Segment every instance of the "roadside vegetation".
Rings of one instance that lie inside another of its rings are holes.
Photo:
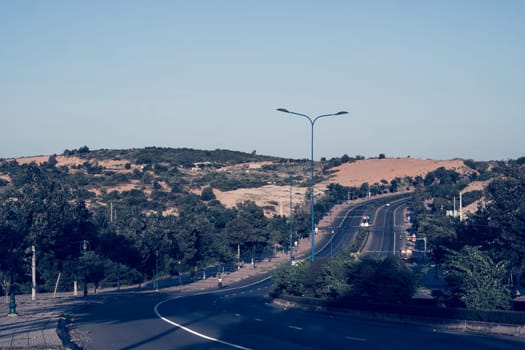
[[[113,287],[119,285],[140,284],[154,277],[158,265],[160,276],[176,276],[182,273],[189,273],[194,276],[210,265],[234,263],[272,256],[277,250],[287,250],[289,243],[289,218],[279,215],[265,215],[264,210],[252,201],[239,202],[235,207],[226,207],[215,198],[214,189],[226,190],[255,187],[271,184],[288,186],[292,173],[295,186],[309,186],[308,161],[277,158],[224,150],[206,151],[183,149],[150,148],[126,150],[91,150],[85,146],[75,150],[66,150],[62,156],[71,161],[68,165],[59,165],[56,154],[41,164],[20,164],[15,160],[0,160],[0,278],[4,291],[30,293],[32,248],[36,249],[37,267],[37,288],[40,293],[53,291],[58,280],[58,291],[72,290],[75,281],[97,287]],[[354,198],[368,195],[368,186],[361,189],[343,187],[332,184],[325,195],[316,202],[316,222],[334,205],[345,200],[350,192]],[[309,231],[310,217],[307,191],[305,201],[294,204],[294,227],[299,236]],[[350,156],[324,161],[325,168],[318,167],[316,177],[322,181],[329,166],[354,161]],[[257,168],[247,167],[252,161],[263,165]]]
[[[365,256],[360,258],[348,251],[344,251],[331,258],[318,258],[313,262],[305,261],[293,266],[281,266],[273,273],[274,283],[273,295],[277,296],[285,294],[293,296],[324,299],[333,302],[343,302],[347,301],[371,303],[388,303],[401,304],[409,302],[416,290],[416,277],[401,258],[392,256],[382,259],[377,259]]]
[[[445,277],[447,289],[443,291],[435,290],[434,308],[452,307],[473,310],[511,310],[516,304],[512,301],[523,284],[525,269],[525,158],[503,162],[465,162],[474,171],[467,175],[461,175],[452,170],[441,168],[427,174],[424,178],[414,179],[415,192],[413,196],[412,231],[418,240],[428,242],[426,253],[420,245],[419,266],[426,266],[412,270],[401,260],[395,257],[376,259],[360,257],[356,250],[339,252],[334,258],[319,259],[313,263],[306,262],[293,266],[281,266],[274,274],[275,286],[274,295],[321,299],[326,303],[350,301],[357,303],[384,304],[414,304],[413,296],[424,273]],[[478,210],[468,215],[459,215],[459,195],[471,182],[480,179],[490,182],[484,190],[462,194],[463,205],[478,203]],[[499,314],[499,321],[523,320],[523,315],[518,317],[514,314]],[[492,319],[494,315],[476,313],[462,316],[477,319]]]

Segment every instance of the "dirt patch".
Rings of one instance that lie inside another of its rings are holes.
[[[464,207],[463,206],[463,211],[464,215],[467,215],[472,214],[476,212],[480,206],[482,207],[486,205],[486,198],[484,197],[480,197],[482,198],[478,200]],[[474,191],[483,191],[491,181],[492,180],[488,180],[486,181],[475,181],[469,184],[462,192],[464,193]]]
[[[119,172],[130,172],[140,167],[136,165],[130,164],[130,169],[125,169],[126,165],[130,161],[126,160],[102,160],[92,159],[90,160],[78,157],[79,156],[69,156],[59,155],[54,157],[57,162],[56,166],[64,166],[73,167],[81,165],[86,162],[90,163],[94,165],[99,165],[103,167],[108,170]],[[49,161],[50,156],[34,156],[32,157],[21,157],[23,158],[11,159],[17,161],[19,165],[29,164],[33,162],[39,165]]]
[[[223,205],[230,208],[235,206],[239,203],[250,200],[255,202],[259,206],[265,208],[265,215],[271,215],[275,214],[288,216],[290,211],[290,186],[284,186],[268,185],[257,188],[241,189],[223,192],[217,189],[213,190],[216,197]],[[292,204],[303,203],[305,202],[305,196],[306,188],[294,187],[292,185]]]
[[[476,191],[483,191],[490,182],[490,180],[486,180],[488,181],[475,181],[470,183],[463,191],[463,193],[467,192]]]
[[[131,182],[130,183],[126,183],[120,184],[116,186],[111,187],[107,187],[106,190],[107,193],[110,193],[114,191],[121,193],[121,192],[125,192],[130,191],[134,189],[138,189],[137,190],[142,188],[142,184],[137,180],[131,180]]]
[[[36,156],[32,157],[25,157],[13,159],[8,159],[8,161],[15,160],[19,165],[29,164],[33,162],[37,164],[37,165],[41,165],[41,164],[46,162],[49,160],[49,156]]]
[[[336,174],[325,184],[332,182],[338,183],[344,186],[351,186],[358,187],[363,183],[367,182],[370,184],[378,183],[382,180],[390,181],[397,178],[424,176],[429,172],[433,171],[441,167],[461,173],[460,174],[472,172],[472,170],[464,165],[463,160],[429,160],[413,158],[387,158],[383,159],[374,159],[362,160],[351,163],[346,163],[332,169]]]

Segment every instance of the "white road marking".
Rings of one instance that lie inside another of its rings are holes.
[[[365,340],[367,339],[354,337],[346,336],[344,338],[349,340],[362,341],[362,342],[367,341]]]
[[[300,327],[294,326],[289,325],[288,328],[299,330],[301,330],[304,328]]]
[[[186,296],[177,296],[170,298],[166,299],[156,304],[154,308],[154,311],[158,318],[165,322],[170,324],[183,330],[189,333],[197,336],[204,339],[215,342],[238,349],[245,350],[252,350],[251,348],[243,347],[243,346],[231,343],[215,338],[206,335],[198,332],[181,324],[175,322],[161,315],[158,310],[159,306],[168,301],[173,300],[180,299]],[[234,290],[249,287],[258,284],[272,277],[267,277],[260,281],[257,281],[251,284],[235,288],[230,288],[229,290]],[[197,293],[189,295],[190,296],[212,294],[223,292],[228,290],[216,290],[214,291],[209,291]]]
[[[231,347],[243,350],[252,350],[252,349],[235,344],[231,343],[215,338],[206,335],[189,328],[170,320],[169,319],[162,316],[158,313],[157,306],[159,305],[158,303],[155,307],[155,312],[160,319],[166,322],[187,332],[207,340],[220,343]]]

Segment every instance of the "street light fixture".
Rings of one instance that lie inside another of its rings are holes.
[[[315,184],[314,169],[314,125],[317,120],[324,117],[337,116],[349,113],[345,111],[336,112],[338,113],[320,115],[314,118],[312,118],[305,114],[294,112],[284,108],[278,108],[277,111],[289,114],[300,116],[306,118],[310,122],[311,128],[311,261],[313,262],[315,259],[315,245],[314,247],[315,239],[315,229],[314,206],[314,188]]]

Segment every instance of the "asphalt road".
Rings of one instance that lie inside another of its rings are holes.
[[[283,349],[291,350],[306,349],[408,349],[423,348],[427,350],[440,349],[452,350],[457,349],[524,349],[525,343],[524,339],[487,337],[478,335],[445,333],[427,327],[367,320],[339,313],[310,312],[291,308],[287,309],[270,303],[264,296],[270,285],[269,281],[247,287],[183,296],[172,296],[155,294],[127,296],[108,303],[90,305],[85,315],[78,315],[78,321],[91,340],[83,345],[85,349]]]
[[[422,348],[430,350],[437,349],[523,349],[525,342],[499,338],[490,338],[477,335],[462,335],[437,332],[431,328],[365,320],[345,315],[303,311],[298,309],[284,309],[265,303],[265,299],[261,297],[259,287],[255,286],[250,288],[222,293],[200,295],[169,300],[164,302],[157,307],[158,312],[175,324],[185,324],[195,337],[200,338],[197,345],[183,345],[175,342],[173,348],[188,349],[285,349],[293,350],[306,349],[407,349]],[[203,339],[203,335],[212,338]]]
[[[320,246],[316,252],[316,256],[330,256],[331,254],[341,250],[346,246],[354,239],[359,227],[363,215],[369,215],[371,204],[366,202],[348,208],[337,216],[333,217],[329,230],[334,232],[331,244],[329,240],[321,243]]]
[[[516,338],[486,337],[478,335],[443,333],[427,327],[367,320],[340,313],[335,314],[287,308],[273,304],[265,297],[271,285],[271,279],[260,283],[253,283],[244,287],[240,286],[192,295],[157,293],[126,294],[101,297],[99,302],[86,304],[75,316],[72,323],[73,338],[83,340],[79,345],[86,349],[269,349],[408,349],[423,348],[427,350],[438,349],[525,349],[525,341]],[[395,251],[396,238],[394,232],[402,211],[393,203],[377,214],[369,249],[371,253],[389,254]],[[334,251],[346,244],[356,232],[361,216],[369,210],[365,204],[356,207],[349,213],[335,219],[334,225],[337,229],[333,243]],[[319,256],[330,254],[329,243],[317,252]]]
[[[383,257],[389,255],[399,255],[401,246],[404,242],[404,238],[400,240],[399,238],[404,225],[404,209],[407,208],[408,203],[408,199],[402,199],[390,203],[390,205],[381,207],[377,212],[372,226],[369,227],[369,234],[367,242],[364,248],[363,253],[378,257]]]

